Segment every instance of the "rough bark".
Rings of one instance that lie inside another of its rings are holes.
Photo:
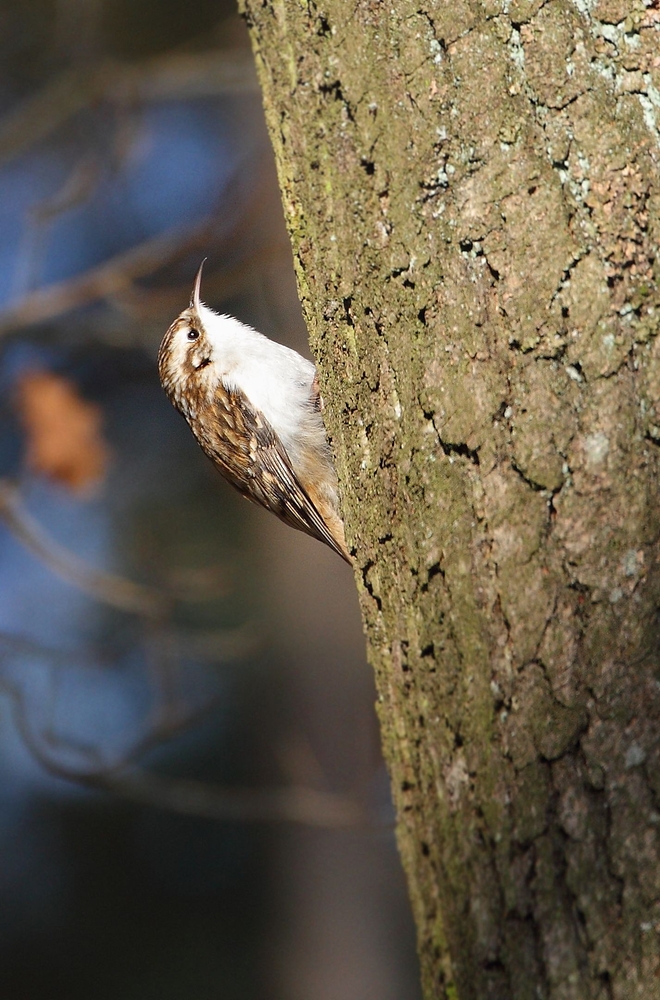
[[[361,0],[242,0],[259,67],[304,311],[321,374],[327,426],[333,439],[372,663],[376,670],[383,738],[399,818],[398,837],[415,913],[426,996],[481,1000],[653,998],[660,996],[660,665],[658,661],[660,372],[658,265],[654,262],[660,229],[660,13],[656,4],[602,0],[455,0],[451,3]]]

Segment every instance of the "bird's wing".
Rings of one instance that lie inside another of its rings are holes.
[[[324,542],[345,559],[346,555],[332,533],[298,477],[285,448],[272,426],[260,411],[256,410],[240,390],[228,389],[221,385],[215,395],[213,405],[213,421],[205,420],[193,428],[202,446],[226,478],[246,497],[272,511],[286,523]]]

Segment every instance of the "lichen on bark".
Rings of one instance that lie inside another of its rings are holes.
[[[655,998],[660,970],[660,772],[658,649],[658,481],[660,433],[660,297],[656,257],[660,224],[660,17],[656,5],[616,0],[459,0],[451,4],[363,0],[241,0],[255,49],[305,316],[319,369],[378,693],[383,739],[399,819],[398,840],[411,891],[427,997],[573,1000]]]

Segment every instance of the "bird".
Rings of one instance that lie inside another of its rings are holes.
[[[318,376],[314,365],[295,351],[272,340],[229,315],[217,313],[200,300],[203,260],[196,275],[189,306],[177,317],[166,332],[157,354],[160,382],[173,405],[184,416],[200,446],[223,476],[246,498],[272,512],[286,523],[325,543],[347,562],[352,563],[339,510],[337,477],[323,421]]]

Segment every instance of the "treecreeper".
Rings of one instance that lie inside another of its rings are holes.
[[[186,419],[203,450],[226,479],[246,498],[268,509],[287,524],[319,539],[351,563],[338,506],[337,478],[322,418],[322,404],[315,366],[292,349],[275,342],[229,315],[218,314],[199,300],[203,262],[196,275],[189,306],[177,317],[163,338],[157,358],[161,383],[173,404]]]

